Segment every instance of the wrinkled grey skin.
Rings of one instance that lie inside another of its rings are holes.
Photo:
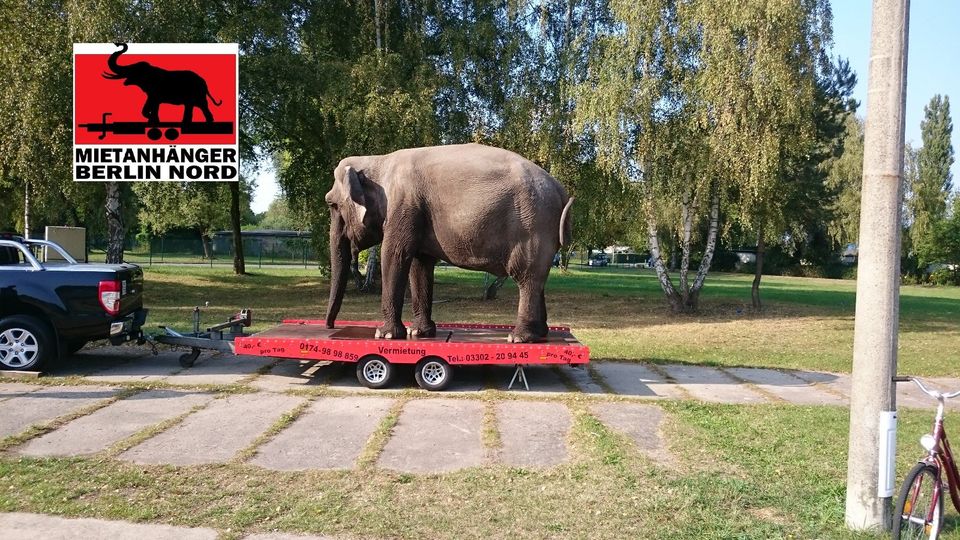
[[[534,163],[507,150],[474,144],[405,149],[387,155],[347,157],[334,170],[334,185],[325,198],[330,208],[331,289],[325,324],[333,329],[350,273],[352,253],[381,243],[383,325],[377,329],[376,337],[402,339],[408,336],[401,319],[405,288],[409,278],[414,317],[409,336],[433,337],[437,328],[431,317],[435,262],[439,259],[461,267],[514,278],[519,287],[520,297],[516,327],[507,340],[514,342],[535,341],[547,335],[547,315],[543,290],[556,250],[572,241],[570,207],[573,201],[559,182]]]

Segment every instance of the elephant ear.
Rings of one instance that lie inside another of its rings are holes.
[[[360,179],[358,173],[349,165],[345,167],[343,174],[340,179],[341,185],[340,187],[346,199],[353,203],[359,223],[362,224],[366,211],[366,202]]]

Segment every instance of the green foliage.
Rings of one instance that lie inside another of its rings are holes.
[[[303,221],[289,206],[285,198],[279,197],[272,201],[262,216],[256,228],[270,230],[303,230]]]
[[[950,168],[954,160],[954,151],[950,139],[953,127],[950,115],[949,98],[945,96],[935,95],[925,109],[925,114],[921,124],[921,135],[924,146],[917,152],[916,165],[916,179],[912,186],[908,207],[912,215],[912,222],[910,226],[910,238],[920,260],[921,265],[937,261],[926,257],[936,254],[937,248],[930,244],[935,241],[932,236],[938,223],[946,217],[947,201],[952,185]]]

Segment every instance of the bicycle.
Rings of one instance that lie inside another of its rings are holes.
[[[911,470],[906,476],[899,495],[893,516],[892,536],[894,540],[905,538],[921,538],[936,539],[940,533],[944,518],[943,488],[947,485],[954,507],[960,511],[960,477],[943,424],[944,408],[946,400],[960,395],[960,391],[945,393],[928,389],[919,379],[912,377],[893,377],[894,382],[913,382],[926,394],[938,402],[932,432],[921,436],[920,444],[928,453]]]

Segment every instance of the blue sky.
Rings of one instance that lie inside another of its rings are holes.
[[[960,51],[960,3],[956,0],[913,0],[910,7],[906,117],[905,122],[905,139],[916,147],[921,146],[920,124],[923,118],[924,108],[935,94],[948,95],[951,100],[951,116],[954,126],[952,141],[956,152],[960,138]],[[869,59],[872,0],[833,0],[832,5],[834,20],[834,55],[849,59],[852,69],[857,73],[858,81],[854,96],[860,103],[859,115],[866,116],[866,91]],[[952,167],[954,186],[960,183],[960,165],[955,161]]]
[[[920,127],[924,107],[936,93],[951,97],[951,115],[954,124],[953,141],[955,151],[960,143],[960,53],[960,0],[912,0],[911,5],[907,95],[906,140],[918,148],[921,144]],[[859,115],[864,116],[866,112],[866,88],[868,76],[872,0],[833,0],[832,5],[834,20],[834,54],[848,59],[858,78],[854,96],[860,103]],[[255,212],[263,212],[279,192],[273,171],[267,168],[258,175],[252,206]],[[960,182],[960,164],[955,162],[952,168],[955,188]]]

